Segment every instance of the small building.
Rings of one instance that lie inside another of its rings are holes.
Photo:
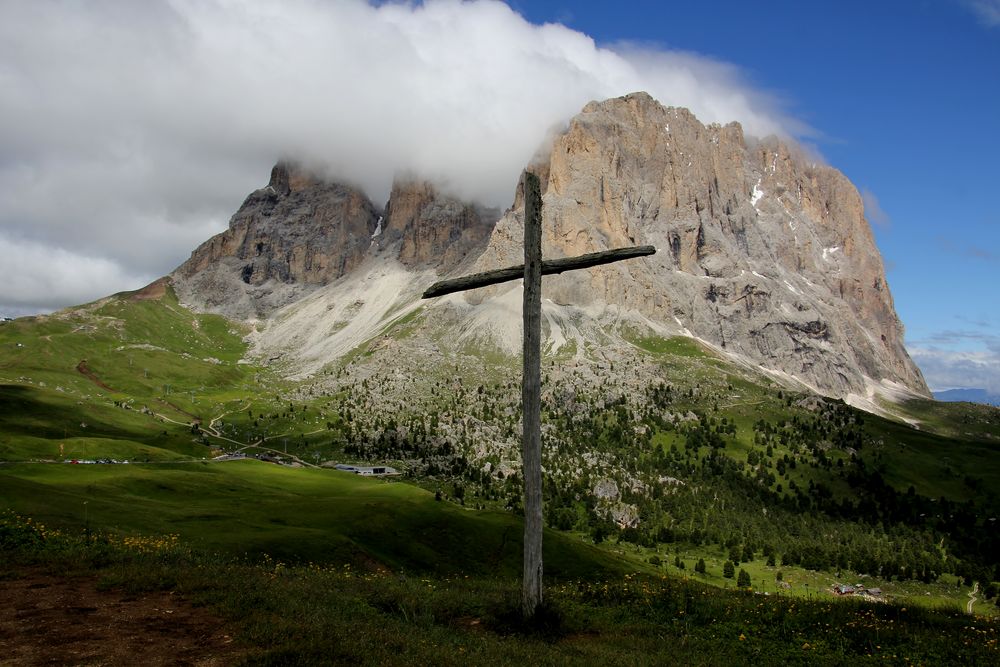
[[[341,464],[336,464],[335,469],[342,471],[364,476],[386,476],[399,475],[400,473],[392,467],[383,465],[373,466],[368,466]]]
[[[853,586],[842,584],[837,584],[833,589],[836,594],[841,596],[846,595],[854,595],[857,589]]]

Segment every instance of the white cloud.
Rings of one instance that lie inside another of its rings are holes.
[[[245,0],[107,0],[84,3],[5,3],[0,42],[0,233],[31,245],[37,268],[26,270],[18,288],[0,285],[0,304],[24,304],[25,295],[46,293],[45,303],[64,305],[127,287],[109,284],[113,276],[162,275],[178,265],[197,244],[220,230],[247,192],[265,183],[271,164],[282,155],[305,158],[337,177],[362,185],[377,202],[383,204],[395,171],[417,171],[470,199],[508,206],[518,174],[552,127],[563,123],[589,101],[645,89],[665,104],[690,107],[704,122],[742,121],[750,134],[797,133],[804,128],[783,115],[779,101],[752,88],[735,66],[695,54],[645,50],[626,45],[599,49],[590,37],[557,24],[532,25],[501,2],[444,0],[373,6],[359,0],[290,0],[280,3]],[[58,248],[71,248],[78,268],[105,266],[100,279],[43,280],[47,265],[65,257]]]
[[[1000,26],[1000,0],[968,0],[966,4],[970,7],[977,16],[982,24],[988,27],[993,27]]]
[[[887,213],[882,209],[878,200],[874,194],[866,188],[861,188],[861,194],[865,215],[870,222],[880,227],[890,227],[891,220]]]
[[[908,345],[908,353],[921,369],[930,388],[935,391],[956,388],[976,388],[983,389],[992,394],[1000,394],[1000,338],[993,337],[982,346],[967,350],[944,349],[934,345]]]
[[[0,308],[0,316],[13,316],[50,311],[70,303],[80,303],[92,300],[97,294],[102,296],[125,290],[139,288],[152,280],[156,275],[125,273],[118,263],[104,258],[82,255],[65,249],[8,238],[0,234],[0,255],[4,263],[4,302]]]

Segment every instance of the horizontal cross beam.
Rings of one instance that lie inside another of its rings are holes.
[[[560,274],[566,271],[583,269],[628,259],[656,254],[655,246],[642,246],[621,248],[586,254],[574,257],[544,260],[541,269],[542,275]],[[426,299],[524,278],[524,264],[437,282],[430,286],[421,296]]]

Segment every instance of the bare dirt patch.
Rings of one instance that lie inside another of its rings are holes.
[[[161,298],[165,295],[167,286],[169,282],[168,278],[164,277],[156,280],[132,294],[130,298],[135,301],[144,300],[156,300]]]
[[[119,591],[100,591],[94,578],[63,578],[37,571],[25,571],[17,578],[0,581],[0,666],[68,665],[181,665],[204,666],[228,665],[240,662],[247,652],[234,643],[224,623],[207,609],[196,607],[172,592],[155,592],[132,595]]]
[[[78,372],[86,377],[98,386],[109,391],[114,392],[115,390],[110,387],[98,378],[98,377],[89,367],[86,360],[81,360],[76,368]]]

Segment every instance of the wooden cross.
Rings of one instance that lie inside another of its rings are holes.
[[[425,299],[523,278],[523,367],[522,388],[523,422],[522,454],[524,487],[524,559],[522,600],[523,614],[529,618],[533,617],[542,601],[542,540],[543,526],[541,460],[541,409],[540,405],[541,373],[540,367],[541,353],[541,276],[596,266],[656,253],[654,246],[639,246],[586,254],[575,257],[543,261],[541,255],[541,213],[542,205],[539,178],[526,170],[522,179],[525,203],[524,228],[524,264],[433,283],[421,296]]]

